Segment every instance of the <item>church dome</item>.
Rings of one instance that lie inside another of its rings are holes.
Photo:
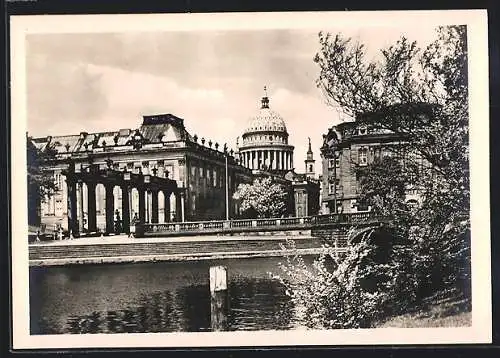
[[[269,131],[282,132],[287,132],[286,126],[284,120],[278,113],[274,111],[269,108],[269,100],[267,96],[262,98],[262,105],[257,115],[250,119],[246,128],[244,134],[255,132]]]

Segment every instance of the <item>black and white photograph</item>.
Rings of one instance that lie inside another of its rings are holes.
[[[166,347],[479,343],[491,343],[490,237],[489,224],[488,73],[486,11],[335,12],[13,16],[11,20],[12,264],[14,348]]]

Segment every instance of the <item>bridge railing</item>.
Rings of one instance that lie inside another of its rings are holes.
[[[303,217],[273,218],[232,220],[222,220],[206,221],[188,222],[150,223],[140,225],[136,232],[141,235],[151,233],[201,233],[205,232],[210,233],[217,233],[245,231],[258,231],[262,229],[273,229],[277,230],[290,229],[306,229],[316,226],[334,224],[359,224],[383,221],[384,219],[369,212],[364,213],[350,213],[319,215]]]

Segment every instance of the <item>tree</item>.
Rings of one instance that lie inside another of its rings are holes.
[[[251,217],[256,216],[260,218],[279,217],[285,214],[287,206],[287,199],[288,195],[283,185],[274,182],[269,178],[262,179],[255,179],[252,184],[240,184],[233,196],[234,199],[241,200],[240,209],[243,215]]]
[[[43,150],[36,147],[31,137],[27,137],[27,182],[28,204],[28,222],[32,225],[39,225],[40,221],[39,212],[40,204],[46,200],[56,189],[55,183],[51,174],[44,171],[43,168],[43,164],[55,159],[56,151],[53,146],[48,146]]]
[[[407,244],[414,247],[415,267],[419,266],[420,282],[435,289],[441,285],[468,279],[468,270],[461,269],[470,266],[469,241],[470,226],[468,213],[470,200],[469,181],[467,39],[465,26],[449,26],[437,28],[438,38],[423,50],[403,37],[394,46],[381,50],[381,61],[367,61],[364,46],[338,35],[320,34],[321,51],[315,56],[315,61],[320,67],[320,75],[317,83],[332,105],[339,106],[360,123],[377,130],[389,131],[399,136],[405,143],[407,152],[412,152],[423,158],[426,165],[425,170],[416,170],[418,163],[409,156],[404,159],[405,165],[401,166],[395,162],[385,161],[375,163],[366,169],[361,184],[362,197],[370,200],[375,209],[391,214],[395,219],[395,227],[406,234]],[[419,188],[422,201],[420,208],[409,216],[403,202],[402,192],[411,178],[414,186]],[[410,219],[403,222],[402,217]]]
[[[316,261],[312,267],[299,263],[288,264],[284,271],[286,279],[280,278],[292,296],[315,326],[338,327],[367,327],[385,314],[394,314],[416,305],[424,298],[442,290],[456,291],[470,299],[470,247],[468,137],[467,43],[465,26],[451,26],[437,28],[437,39],[423,50],[403,37],[389,48],[381,50],[381,59],[368,61],[364,46],[340,35],[319,34],[320,50],[314,59],[321,69],[317,83],[330,105],[340,108],[360,124],[375,130],[392,132],[400,139],[401,145],[393,147],[395,155],[377,160],[366,167],[355,168],[361,191],[361,200],[369,201],[374,211],[393,218],[386,229],[392,234],[383,236],[390,242],[386,262],[373,260],[377,245],[370,240],[371,235],[363,235],[348,248],[344,258],[330,268],[324,266],[324,259]],[[419,190],[421,202],[417,208],[409,208],[404,201],[409,185]],[[372,280],[374,271],[380,273],[375,290],[366,286],[366,282]]]

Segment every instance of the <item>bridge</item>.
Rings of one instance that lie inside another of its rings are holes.
[[[275,218],[232,220],[203,221],[195,222],[187,222],[149,223],[136,225],[136,237],[159,237],[201,235],[223,235],[246,234],[299,231],[309,231],[313,236],[326,237],[330,237],[332,233],[341,234],[345,235],[350,228],[355,227],[363,227],[379,225],[387,219],[369,212],[362,213],[348,213],[319,215],[303,217]]]

